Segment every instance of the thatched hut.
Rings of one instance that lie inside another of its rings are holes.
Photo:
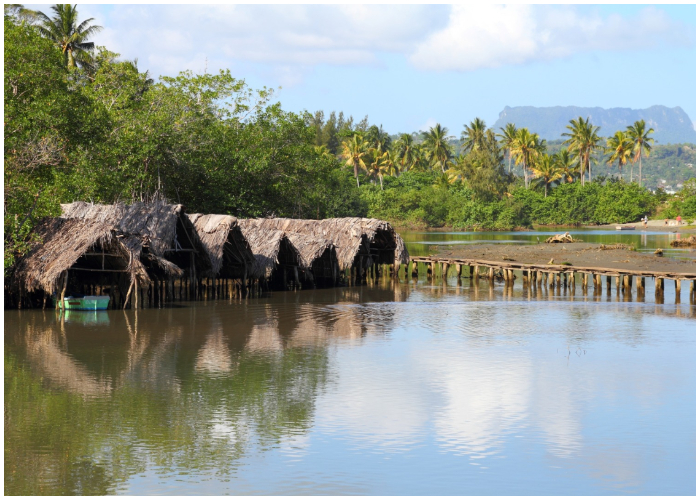
[[[212,277],[220,277],[226,279],[241,279],[245,280],[255,264],[255,259],[247,240],[243,235],[236,218],[228,215],[200,214],[188,214],[189,220],[193,223],[198,235],[204,246],[211,263],[211,270],[209,274]]]
[[[98,286],[101,293],[105,289],[112,298],[112,306],[117,307],[128,298],[133,285],[144,286],[150,283],[148,274],[140,259],[142,251],[140,238],[120,234],[111,223],[92,220],[46,218],[39,223],[35,231],[40,241],[20,260],[13,275],[20,297],[34,295],[36,299],[43,298],[44,305],[48,296],[57,293],[60,305],[65,292],[77,294],[94,294]]]
[[[64,218],[73,219],[94,220],[109,223],[125,235],[139,237],[143,247],[142,259],[147,266],[149,272],[155,279],[173,279],[183,275],[182,270],[188,270],[191,279],[196,279],[197,274],[201,275],[207,273],[211,267],[211,263],[192,223],[185,213],[183,206],[179,204],[169,204],[162,201],[156,201],[151,203],[136,202],[131,205],[118,204],[104,205],[81,202],[61,205]]]
[[[319,239],[329,239],[335,247],[338,260],[341,269],[345,270],[353,267],[366,268],[373,264],[407,264],[410,259],[403,240],[388,222],[376,219],[360,218],[336,218],[320,220],[272,218],[273,219],[260,219],[263,226],[288,232],[312,236]]]
[[[239,219],[238,222],[244,236],[248,242],[255,258],[255,262],[251,273],[251,277],[265,281],[270,288],[285,289],[290,281],[300,284],[299,271],[302,260],[299,251],[291,242],[287,235],[282,231],[271,228],[261,224],[262,219]]]
[[[315,286],[324,287],[330,287],[334,286],[338,283],[340,272],[336,249],[331,240],[319,238],[299,233],[287,232],[286,234],[290,241],[299,252],[300,256],[301,272],[303,280],[310,283]]]

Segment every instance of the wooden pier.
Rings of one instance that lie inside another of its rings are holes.
[[[675,287],[676,296],[680,297],[681,281],[690,281],[690,302],[695,303],[696,273],[622,269],[556,264],[529,264],[512,261],[495,261],[476,259],[447,258],[436,256],[427,257],[412,257],[410,264],[401,267],[398,274],[408,276],[409,271],[413,277],[418,277],[418,263],[426,264],[427,277],[437,277],[439,273],[446,280],[450,266],[454,267],[458,277],[465,277],[471,280],[485,279],[492,283],[497,279],[503,280],[506,284],[511,284],[516,280],[515,271],[521,272],[524,285],[557,287],[561,286],[575,288],[578,274],[583,289],[588,289],[589,277],[594,290],[602,290],[604,285],[610,292],[614,280],[616,289],[629,294],[635,285],[638,293],[644,293],[646,286],[646,278],[652,278],[656,295],[663,295],[666,280],[671,280]],[[468,276],[463,276],[464,270],[468,270]]]

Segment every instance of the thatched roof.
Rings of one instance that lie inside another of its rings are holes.
[[[191,247],[198,252],[197,267],[204,271],[210,269],[210,262],[206,255],[206,249],[197,235],[197,232],[180,204],[169,204],[162,201],[157,201],[150,203],[135,202],[131,206],[119,203],[112,205],[104,205],[81,202],[61,205],[64,218],[73,219],[94,220],[112,224],[121,232],[127,235],[140,237],[143,245],[161,269],[167,273],[181,275],[182,271],[177,266],[163,262],[163,259],[174,260],[173,251]],[[181,258],[182,267],[186,267],[187,259]],[[178,236],[178,223],[182,225],[183,230]]]
[[[309,236],[319,240],[330,240],[336,248],[337,257],[341,268],[348,269],[353,265],[355,258],[363,249],[363,245],[370,245],[380,249],[383,255],[379,256],[379,263],[408,263],[409,256],[403,240],[388,222],[376,219],[360,218],[336,218],[321,220],[273,218],[269,219],[257,219],[263,227],[278,229],[288,233],[295,233]]]
[[[51,294],[59,288],[59,281],[63,272],[69,269],[82,257],[92,249],[98,249],[112,255],[106,257],[107,269],[123,269],[132,276],[138,278],[142,284],[150,282],[144,266],[140,262],[141,245],[138,238],[121,235],[114,228],[112,224],[93,220],[46,218],[39,223],[35,231],[43,243],[38,244],[19,262],[15,274],[19,285],[30,292],[40,288]]]
[[[300,263],[301,267],[309,269],[313,266],[313,261],[319,258],[329,249],[335,256],[335,247],[330,239],[317,238],[306,234],[287,232],[286,234],[293,246],[299,251],[300,257]]]
[[[249,243],[243,234],[236,218],[228,215],[200,214],[188,214],[188,218],[193,224],[206,250],[212,264],[211,275],[216,276],[221,272],[224,261],[225,252],[236,269],[232,270],[234,274],[239,272],[242,278],[247,269],[252,269],[255,263],[255,259]]]
[[[255,258],[255,263],[251,275],[254,277],[269,277],[276,266],[280,263],[279,256],[283,247],[288,252],[292,254],[288,257],[297,263],[297,265],[301,263],[301,256],[298,250],[291,242],[284,232],[261,224],[264,219],[239,219],[238,222],[244,236],[248,242]]]

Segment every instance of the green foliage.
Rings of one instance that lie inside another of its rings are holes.
[[[690,179],[683,184],[683,188],[676,194],[668,197],[662,208],[661,215],[664,218],[675,218],[679,215],[684,218],[690,220],[695,220],[696,214],[696,183],[695,179]]]

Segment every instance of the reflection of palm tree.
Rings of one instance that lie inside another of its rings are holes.
[[[627,126],[627,135],[634,144],[633,148],[634,160],[639,162],[639,185],[642,185],[642,156],[645,152],[647,157],[649,156],[654,139],[648,136],[655,131],[653,128],[646,129],[646,125],[644,120],[638,120],[631,126]]]
[[[65,65],[71,68],[79,66],[90,70],[93,66],[92,52],[94,49],[94,42],[87,42],[88,38],[100,31],[103,27],[95,25],[91,26],[88,24],[95,19],[90,18],[80,23],[78,21],[78,13],[76,7],[69,4],[57,4],[51,7],[55,14],[53,18],[49,18],[45,13],[39,12],[37,16],[40,23],[38,27],[43,36],[53,41],[61,50],[64,56]]]
[[[428,132],[423,132],[424,140],[423,145],[426,152],[426,156],[429,162],[433,166],[439,166],[443,174],[446,170],[448,161],[452,155],[452,151],[448,139],[448,129],[437,123],[434,127],[430,128]]]

